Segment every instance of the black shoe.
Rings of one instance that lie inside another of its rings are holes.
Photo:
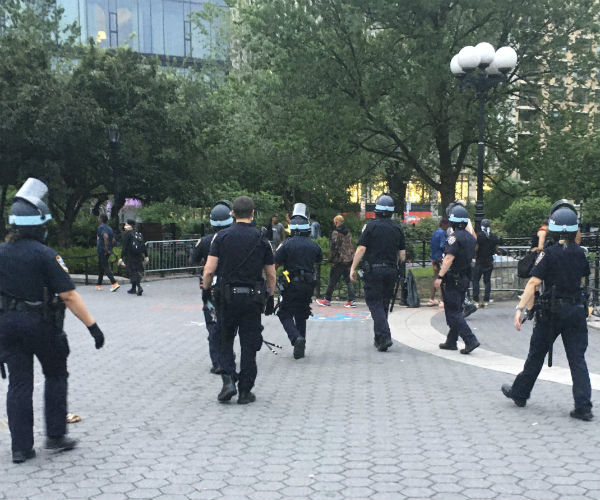
[[[478,347],[480,346],[480,345],[479,341],[476,340],[472,343],[464,346],[466,347],[460,350],[461,355],[462,354],[468,354],[470,353]]]
[[[234,382],[231,376],[222,373],[223,386],[218,396],[218,402],[226,402],[230,401],[233,396],[237,394],[237,390]]]
[[[247,391],[240,391],[237,402],[239,404],[248,404],[256,401],[256,397],[253,392]]]
[[[379,343],[377,347],[378,351],[381,352],[386,352],[388,348],[392,346],[393,345],[393,341],[390,339],[388,340],[384,340]]]
[[[45,449],[57,452],[61,452],[71,450],[77,446],[77,440],[64,436],[60,438],[47,438],[45,445]]]
[[[295,340],[294,345],[293,355],[294,359],[300,359],[304,357],[305,353],[305,349],[306,341],[304,337],[300,336]]]
[[[132,288],[126,291],[128,292],[126,293],[131,294],[136,294],[136,289],[134,288]]]
[[[137,295],[140,296],[143,294],[143,289],[142,287],[138,285]]]
[[[457,350],[458,348],[456,343],[453,344],[449,343],[446,340],[446,342],[439,344],[439,348],[445,350]]]
[[[512,393],[512,386],[509,384],[503,384],[501,388],[502,392],[507,398],[512,399],[516,406],[520,407],[524,407],[526,404],[526,400],[521,398],[514,397]]]
[[[579,419],[585,421],[591,421],[593,418],[593,414],[590,409],[575,409],[570,412],[570,416],[573,418]],[[13,456],[14,457],[14,453]],[[14,462],[14,458],[13,459]]]
[[[36,457],[36,452],[33,448],[27,451],[13,451],[12,456],[12,462],[16,464],[24,463],[26,460],[31,459]]]
[[[223,371],[217,366],[212,366],[210,370],[211,375],[212,374],[216,374],[219,375],[223,373]]]
[[[477,307],[474,303],[470,302],[472,303],[465,304],[463,311],[463,317],[465,318],[477,311]]]

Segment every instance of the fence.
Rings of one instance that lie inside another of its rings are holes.
[[[166,272],[170,272],[197,269],[197,266],[189,264],[189,258],[197,241],[196,239],[188,239],[184,240],[146,241],[146,247],[149,260],[145,268],[145,273]]]

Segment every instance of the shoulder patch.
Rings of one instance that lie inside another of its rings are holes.
[[[56,260],[60,267],[67,273],[69,272],[69,271],[61,256],[60,255],[56,255]]]
[[[539,255],[537,257],[535,261],[534,265],[538,265],[541,262],[545,255],[545,252],[543,251],[541,251]]]
[[[452,235],[448,237],[447,243],[451,245],[455,243],[456,242],[456,238],[455,235]]]

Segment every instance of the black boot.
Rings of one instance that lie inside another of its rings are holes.
[[[223,374],[221,375],[223,382],[223,386],[218,396],[218,402],[226,402],[230,401],[233,396],[238,393],[233,378],[229,375]]]
[[[299,359],[304,357],[305,353],[305,347],[306,341],[304,337],[300,336],[295,340],[294,345],[293,355],[294,359]]]
[[[66,436],[63,436],[59,438],[47,438],[45,446],[46,449],[56,452],[68,451],[76,447],[77,444],[77,440],[70,438]]]
[[[439,348],[445,350],[457,350],[458,348],[456,343],[449,343],[447,340],[446,342],[439,344]]]
[[[472,343],[468,344],[465,345],[465,348],[461,349],[460,352],[462,354],[468,354],[470,353],[478,347],[480,346],[479,340],[475,339]]]
[[[131,289],[127,290],[127,293],[130,294],[136,294],[136,289],[134,284]]]
[[[388,348],[392,346],[393,345],[393,341],[390,339],[386,339],[388,340],[383,340],[378,344],[377,348],[379,352],[386,352]]]
[[[143,294],[143,289],[139,283],[137,286],[137,295],[140,296]]]
[[[13,463],[18,464],[23,463],[27,460],[36,457],[36,454],[35,449],[31,449],[27,451],[13,451],[12,454],[12,459]]]
[[[512,399],[516,406],[520,407],[524,407],[526,404],[526,400],[524,399],[515,397],[512,393],[512,386],[509,384],[503,384],[501,387],[502,392],[507,398]]]
[[[249,391],[240,391],[240,394],[237,401],[238,404],[248,404],[254,402],[255,402],[256,399],[255,394]]]

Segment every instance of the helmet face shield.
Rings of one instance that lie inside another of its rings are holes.
[[[394,206],[394,201],[392,197],[386,194],[382,194],[377,198],[375,207],[375,211],[376,215],[384,216],[386,217],[390,217],[393,215],[395,207]]]
[[[210,216],[210,223],[212,227],[219,228],[224,228],[229,226],[233,224],[233,218],[231,212],[231,208],[221,202],[218,202],[211,211]]]
[[[40,226],[53,219],[47,205],[43,200],[46,196],[48,192],[47,186],[39,180],[34,178],[29,178],[21,187],[15,196],[14,201],[9,214],[9,224],[17,226]]]

